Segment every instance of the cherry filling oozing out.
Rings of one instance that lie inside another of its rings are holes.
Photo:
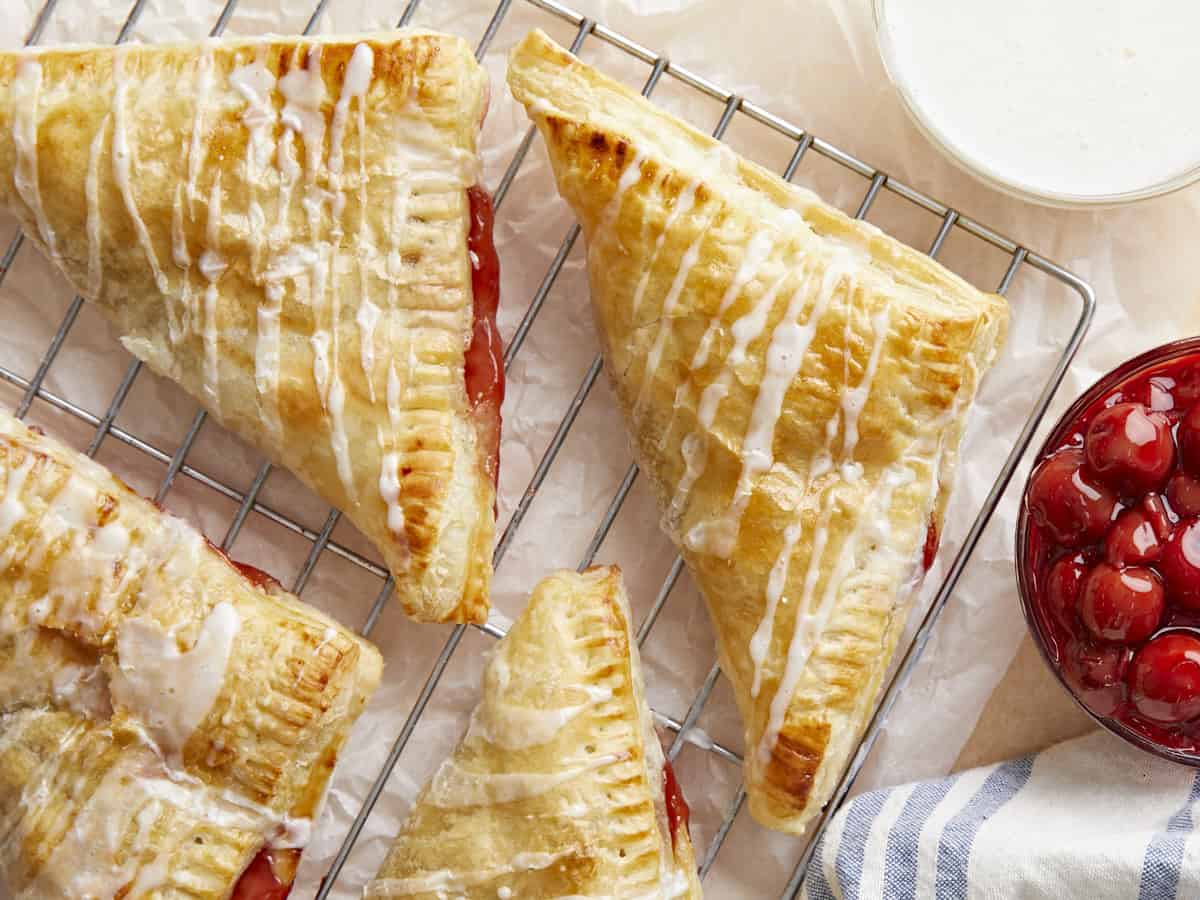
[[[465,357],[465,381],[468,397],[476,420],[488,473],[494,481],[498,478],[501,413],[505,390],[502,344],[497,325],[497,314],[499,299],[499,261],[493,238],[494,214],[491,196],[480,186],[469,188],[470,224],[468,236],[468,249],[472,267],[472,287],[474,299],[474,319],[472,335]]]
[[[300,850],[277,850],[263,849],[254,859],[242,875],[235,887],[230,900],[286,900],[291,890],[299,860]]]
[[[1192,355],[1150,368],[1123,383],[1090,406],[1067,429],[1066,436],[1037,464],[1025,495],[1029,518],[1025,549],[1033,574],[1032,611],[1050,657],[1087,707],[1097,715],[1115,720],[1153,743],[1184,754],[1200,754],[1200,356]]]
[[[677,841],[677,835],[680,824],[686,831],[689,827],[690,811],[676,778],[672,766],[669,762],[665,762],[663,769],[664,796],[669,828],[671,835],[673,848]]]

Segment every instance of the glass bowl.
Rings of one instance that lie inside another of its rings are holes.
[[[1145,187],[1116,193],[1094,194],[1080,194],[1061,192],[1028,184],[990,166],[964,149],[938,123],[916,96],[895,53],[887,30],[885,7],[889,0],[872,0],[877,47],[889,79],[897,91],[910,118],[929,141],[941,150],[946,157],[960,169],[992,187],[1010,196],[1047,206],[1072,209],[1095,209],[1125,204],[1166,194],[1182,189],[1200,180],[1200,160],[1178,173]]]
[[[1120,511],[1161,506],[1166,513],[1161,526],[1171,535],[1186,527],[1199,512],[1181,499],[1176,510],[1169,497],[1183,498],[1171,481],[1147,495],[1136,492],[1122,497],[1102,528],[1106,534],[1081,549],[1064,549],[1030,511],[1030,489],[1043,461],[1065,451],[1064,457],[1082,447],[1086,426],[1098,412],[1117,403],[1139,402],[1168,420],[1173,445],[1183,411],[1200,401],[1200,336],[1165,344],[1133,358],[1098,380],[1069,407],[1039,449],[1035,467],[1025,484],[1016,526],[1016,571],[1022,610],[1032,637],[1047,665],[1084,711],[1106,730],[1161,758],[1200,768],[1200,716],[1178,725],[1167,725],[1144,718],[1132,702],[1136,653],[1161,635],[1181,633],[1200,639],[1200,611],[1182,608],[1172,598],[1173,587],[1167,585],[1165,609],[1145,638],[1123,642],[1098,640],[1081,619],[1079,580],[1073,593],[1048,577],[1051,568],[1063,559],[1062,572],[1090,570],[1115,552],[1104,544]],[[1093,485],[1102,483],[1090,468],[1081,471]],[[1144,565],[1161,568],[1163,563],[1157,559]],[[1170,545],[1171,538],[1163,536],[1160,545]],[[1172,473],[1178,470],[1178,451]],[[1195,672],[1200,676],[1200,659]]]

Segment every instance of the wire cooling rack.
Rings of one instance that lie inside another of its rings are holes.
[[[1009,263],[998,285],[980,285],[1005,294],[1023,266],[1063,284],[1077,295],[1081,308],[1074,327],[980,509],[883,694],[872,719],[831,800],[815,824],[782,896],[787,900],[796,896],[820,834],[845,798],[877,738],[882,725],[928,641],[937,620],[1025,452],[1087,330],[1095,309],[1094,293],[1086,282],[1048,259],[875,168],[868,163],[603,25],[553,0],[500,0],[475,48],[481,59],[516,1],[576,28],[571,50],[578,51],[588,40],[603,42],[650,67],[641,92],[650,97],[664,75],[724,105],[713,135],[720,140],[738,114],[765,126],[795,144],[782,176],[790,181],[810,151],[828,159],[867,182],[854,216],[865,219],[881,191],[888,191],[937,220],[936,236],[925,252],[936,258],[950,234],[957,230],[1008,255]],[[0,364],[0,378],[23,392],[15,414],[24,418],[36,398],[94,428],[86,453],[93,457],[109,436],[167,466],[154,498],[161,503],[181,473],[236,503],[238,508],[219,546],[225,551],[233,544],[251,511],[307,540],[310,550],[290,588],[302,593],[322,553],[333,553],[378,577],[381,585],[360,632],[370,636],[392,592],[392,579],[382,567],[331,537],[340,513],[331,510],[318,532],[262,503],[258,497],[273,468],[264,462],[244,492],[186,462],[207,415],[198,410],[178,447],[170,452],[114,424],[142,367],[139,361],[129,366],[101,417],[43,386],[85,300],[74,297],[30,378]],[[346,861],[468,627],[457,626],[442,647],[395,741],[327,872],[316,897],[324,900],[334,887]],[[599,375],[602,364],[599,355],[590,364],[497,543],[493,561],[498,568],[548,474]],[[511,368],[581,232],[577,225],[570,227],[533,295],[504,353],[504,367]],[[673,761],[696,724],[721,674],[714,662],[682,720],[655,713],[657,720],[675,735],[665,755]],[[636,465],[630,465],[595,529],[578,568],[590,566],[638,476]],[[745,788],[738,789],[710,843],[701,849],[700,876],[707,876],[745,802]],[[683,563],[677,556],[637,632],[638,644],[644,643],[682,573]],[[493,193],[498,210],[503,204],[535,137],[530,125]],[[37,44],[59,1],[46,0],[36,17],[25,44]],[[0,258],[0,284],[5,279],[25,241],[19,230]],[[116,43],[128,40],[148,0],[135,0],[125,19]],[[740,755],[719,743],[705,740],[702,748],[728,765],[741,767]],[[226,0],[210,32],[221,36],[239,2]],[[316,27],[330,0],[318,0],[303,32],[308,35]],[[397,22],[397,28],[410,23],[423,0],[408,0]],[[493,638],[503,637],[503,629],[490,623],[479,628]]]

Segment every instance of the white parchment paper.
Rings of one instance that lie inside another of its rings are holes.
[[[574,0],[575,8],[817,134],[1076,271],[1094,285],[1101,302],[1095,326],[1053,409],[1060,412],[1078,391],[1120,360],[1161,341],[1200,331],[1195,242],[1200,235],[1200,193],[1194,190],[1117,211],[1067,212],[1037,208],[988,190],[944,161],[908,121],[878,59],[868,0]],[[857,788],[948,771],[1024,633],[1011,576],[1015,488],[1000,507]],[[630,462],[619,417],[603,380],[592,392],[497,573],[493,598],[498,622],[515,616],[534,581],[554,567],[575,567]],[[1013,330],[1003,359],[987,380],[971,424],[939,560],[926,584],[927,599],[962,537],[1069,332],[1079,301],[1060,285],[1025,267],[1012,284]],[[580,246],[575,246],[510,374],[502,458],[500,522],[506,524],[596,351]],[[372,633],[387,662],[383,685],[350,739],[293,895],[309,898],[340,845],[448,635],[449,628],[412,625],[389,606]],[[460,734],[475,698],[482,656],[492,640],[470,629],[463,639],[349,858],[333,896],[356,897],[375,871],[416,792]],[[501,330],[511,336],[571,224],[537,142],[498,214],[497,238],[503,265]],[[714,659],[712,634],[696,590],[684,575],[643,649],[651,701],[659,711],[681,720]],[[0,289],[0,364],[31,378],[72,299],[70,289],[31,248],[24,248]],[[692,834],[702,855],[738,788],[739,772],[703,747],[709,738],[741,752],[740,728],[727,684],[720,683],[676,766],[693,811]],[[101,318],[84,305],[44,386],[93,416],[102,416],[130,361]],[[790,875],[800,842],[762,830],[742,812],[705,885],[710,898],[775,897]],[[639,617],[650,607],[674,557],[644,485],[636,483],[597,559],[622,564]],[[540,26],[568,44],[575,27],[515,0],[485,61],[493,79],[492,108],[485,128],[486,180],[496,185],[528,123],[503,86],[504,55],[529,27]],[[142,372],[115,422],[121,431],[172,455],[186,433],[197,407],[173,385]],[[304,590],[303,597],[357,627],[363,622],[382,581],[334,553],[324,553]],[[310,542],[255,512],[233,546],[233,555],[291,583],[303,565]],[[126,0],[60,0],[42,42],[112,42],[132,4]],[[148,0],[132,34],[142,42],[203,37],[218,18],[217,0]],[[188,466],[238,491],[247,489],[261,461],[241,443],[208,422],[187,458]],[[185,470],[167,497],[167,507],[193,520],[219,543],[237,507],[234,500]],[[242,0],[228,24],[228,33],[297,32],[305,26],[317,0]],[[401,0],[330,0],[317,29],[324,33],[391,28],[404,8]],[[425,0],[413,22],[479,39],[494,10],[492,0]],[[995,286],[1009,263],[1003,254],[956,230],[941,260],[980,285]],[[317,533],[329,511],[284,472],[275,471],[260,496],[264,504]],[[938,220],[884,190],[869,219],[918,247],[928,247]],[[868,184],[811,152],[795,177],[852,213]],[[143,493],[154,493],[167,465],[110,436],[97,456]],[[733,147],[779,170],[787,163],[794,146],[762,126],[738,116],[726,136]],[[666,76],[654,98],[703,127],[715,126],[722,107]],[[92,439],[93,427],[39,399],[28,417],[82,449]],[[638,86],[650,69],[591,37],[581,55]],[[3,0],[0,34],[8,46],[20,44],[41,4],[32,0]],[[375,560],[375,554],[350,527],[339,523],[333,539]],[[13,408],[22,392],[4,383],[0,401]],[[15,225],[2,219],[0,246],[7,246]]]

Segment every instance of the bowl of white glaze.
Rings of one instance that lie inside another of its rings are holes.
[[[1200,103],[1195,102],[1193,85],[1200,66],[1200,4],[1168,0],[1003,0],[874,0],[876,28],[883,64],[915,123],[953,162],[985,182],[1015,196],[1043,204],[1066,207],[1109,206],[1152,197],[1185,187],[1200,178]]]

